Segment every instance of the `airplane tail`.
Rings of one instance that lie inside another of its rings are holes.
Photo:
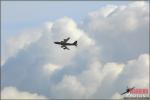
[[[73,45],[77,46],[77,42],[76,40],[73,44]]]

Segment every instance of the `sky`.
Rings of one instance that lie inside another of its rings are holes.
[[[129,3],[129,1],[127,2],[122,2],[100,1],[102,2],[94,1],[86,1],[88,2],[80,1],[70,1],[72,2],[64,1],[43,1],[45,2],[39,1],[20,1],[22,2],[14,1],[4,1],[6,2],[2,2],[2,26],[4,29],[4,33],[6,30],[6,33],[10,33],[10,31],[6,29],[9,27],[9,28],[13,34],[15,34],[20,33],[17,31],[22,30],[28,28],[35,27],[47,21],[55,20],[64,16],[67,16],[72,18],[79,23],[81,21],[87,16],[87,13],[97,9],[102,6],[106,5],[107,3],[108,2],[118,4],[120,5],[125,3]]]
[[[74,99],[83,98],[104,98],[108,99],[115,98],[123,98],[120,94],[127,86],[131,87],[134,86],[140,88],[149,88],[149,2],[145,1],[71,1],[20,1],[2,1],[1,4],[1,80],[1,94],[3,99],[20,99],[24,98],[29,99],[44,99],[61,98],[65,99],[70,98]],[[78,47],[69,47],[71,50],[64,50],[59,46],[52,43],[55,41],[60,41],[68,37],[72,38],[68,42],[78,41]]]

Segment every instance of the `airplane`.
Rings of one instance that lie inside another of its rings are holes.
[[[130,88],[127,87],[126,92],[122,93],[121,95],[128,93],[136,87]]]
[[[58,42],[53,42],[56,44],[61,45],[61,49],[62,47],[65,51],[65,49],[70,50],[67,46],[77,46],[77,41],[76,41],[72,43],[67,43],[67,42],[70,38],[69,36],[68,38],[63,40],[64,41]]]

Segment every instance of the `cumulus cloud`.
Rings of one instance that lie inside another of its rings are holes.
[[[2,58],[1,58],[3,62],[2,65],[11,57],[16,55],[20,50],[25,48],[32,43],[35,42],[40,38],[41,34],[41,30],[39,29],[34,29],[26,31],[25,31],[21,34],[20,34],[17,36],[13,37],[9,37],[9,39],[7,39],[4,41],[4,45],[2,49]]]
[[[35,41],[37,42],[33,42],[25,48],[19,51],[14,57],[10,57],[7,62],[3,65],[2,72],[2,87],[9,86],[14,86],[19,88],[23,90],[26,90],[30,92],[34,92],[38,91],[40,93],[44,93],[42,92],[49,94],[49,88],[50,88],[49,84],[53,84],[53,82],[51,82],[51,76],[60,70],[65,67],[73,66],[75,64],[72,61],[76,55],[77,53],[77,55],[84,51],[89,49],[90,47],[94,47],[95,44],[93,39],[89,38],[84,31],[79,29],[76,24],[72,19],[65,17],[60,19],[53,22],[46,23],[47,27],[43,29],[42,34],[39,39]],[[80,44],[78,48],[74,47],[72,47],[70,51],[65,51],[58,46],[53,43],[55,41],[59,41],[66,38],[71,37],[70,43],[76,40],[78,40],[79,44]],[[15,80],[9,80],[11,76]],[[43,86],[49,86],[45,88]],[[15,76],[16,77],[18,78],[16,80]],[[12,66],[14,67],[9,67]]]
[[[124,83],[129,83],[127,84],[131,86],[136,85],[138,87],[148,87],[149,85],[149,56],[148,54],[145,54],[141,55],[136,59],[128,61],[128,64],[127,62],[126,67],[124,67],[123,71],[120,76],[119,81],[122,81]]]
[[[46,97],[35,93],[31,93],[22,91],[20,91],[14,87],[5,87],[1,92],[1,99],[19,99],[17,98],[22,99],[48,99]]]
[[[143,7],[147,6],[146,2],[142,1],[138,1],[134,2],[128,5],[131,7]]]
[[[0,59],[0,63],[2,66],[5,62],[3,59]]]
[[[149,46],[148,48],[149,42],[149,5],[148,3],[143,1],[138,1],[140,2],[134,2],[128,5],[115,6],[107,6],[99,10],[89,13],[89,15],[84,21],[81,26],[81,28],[85,30],[90,36],[91,37],[95,39],[97,44],[101,47],[101,51],[100,55],[103,60],[108,62],[109,61],[122,62],[127,61],[132,58],[132,59],[139,56],[139,54],[146,53],[150,52],[149,51]],[[110,12],[112,13],[107,17],[100,11],[104,9],[105,8]]]
[[[85,89],[80,82],[75,76],[64,76],[61,82],[59,82],[56,86],[52,87],[52,91],[56,99],[57,98],[73,98],[71,99],[77,98],[75,99],[80,98],[85,95],[86,92]]]
[[[117,8],[117,6],[113,5],[109,5],[102,7],[100,10],[94,11],[90,13],[89,12],[89,16],[97,18],[100,17],[107,17],[113,13]]]
[[[149,55],[147,54],[143,54],[145,55],[142,55],[138,58],[127,62],[127,64],[109,63],[102,65],[98,64],[100,63],[94,62],[91,64],[95,66],[90,66],[85,70],[77,75],[66,75],[68,76],[65,75],[61,81],[52,88],[53,94],[56,94],[55,97],[62,98],[107,98],[122,98],[120,94],[124,91],[124,88],[129,85],[131,88],[131,86],[135,86],[137,88],[148,88],[149,81],[148,78],[149,70],[148,72],[149,63],[146,61],[149,60]],[[122,89],[123,91],[119,91],[119,89]],[[143,73],[144,71],[144,75]],[[144,85],[143,83],[144,81]]]
[[[37,37],[33,38],[37,33],[33,34],[21,35],[9,40],[16,42],[10,46],[8,44],[8,48],[11,48],[12,46],[16,47],[10,55],[15,55],[13,56],[8,56],[7,61],[3,65],[1,72],[2,85],[2,95],[7,96],[6,92],[13,91],[18,99],[22,96],[26,98],[29,96],[32,98],[46,98],[46,97],[51,99],[56,98],[70,98],[74,99],[83,98],[102,98],[106,99],[111,98],[121,98],[120,94],[126,86],[145,87],[147,88],[149,83],[149,65],[148,42],[148,13],[148,4],[144,3],[142,4],[134,3],[129,5],[121,6],[109,5],[98,10],[93,12],[89,13],[88,18],[81,24],[83,25],[78,25],[72,18],[64,17],[52,22],[46,22]],[[78,41],[78,47],[68,47],[72,50],[64,50],[59,46],[54,44],[53,42],[62,40],[68,37],[71,37],[70,42]],[[41,94],[45,96],[39,96],[38,94]],[[29,91],[27,92],[21,92],[19,91]]]
[[[43,71],[44,69],[45,73],[50,74],[54,74],[52,73],[61,68],[59,65],[51,64],[47,64],[43,66]]]
[[[123,99],[119,93],[115,93],[112,97],[112,99]]]

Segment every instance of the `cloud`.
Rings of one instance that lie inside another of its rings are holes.
[[[112,99],[123,99],[119,93],[115,93],[112,97]]]
[[[6,62],[2,59],[0,59],[0,62],[1,66]]]
[[[52,73],[61,68],[59,65],[51,64],[47,64],[43,66],[43,71],[44,69],[45,73],[50,74],[54,74]]]
[[[121,62],[127,61],[130,59],[134,59],[134,58],[139,56],[139,54],[148,53],[149,51],[149,46],[148,48],[149,42],[149,5],[148,3],[143,1],[138,1],[140,2],[134,2],[128,5],[112,6],[106,6],[99,10],[90,13],[80,26],[83,29],[88,33],[91,38],[94,38],[97,44],[101,49],[100,55],[99,56],[106,62],[110,61]],[[111,14],[110,15],[106,17],[104,13],[103,15],[101,11],[102,10],[104,9],[108,10]]]
[[[96,18],[101,17],[107,17],[114,12],[117,8],[117,6],[113,5],[109,5],[102,7],[100,10],[94,11],[90,13],[89,12],[89,16]]]
[[[149,56],[148,54],[144,54],[142,55],[141,55],[137,58],[139,59],[136,59],[128,61],[128,63],[127,63],[125,68],[124,66],[123,72],[121,74],[119,79],[117,80],[124,82],[122,83],[127,83],[131,86],[136,85],[138,87],[148,87],[149,85],[149,69],[148,71],[149,67]],[[141,83],[145,82],[144,83],[144,84]],[[131,78],[128,78],[129,77]]]
[[[13,37],[9,37],[9,39],[6,39],[4,43],[4,45],[2,49],[2,58],[3,62],[2,65],[11,57],[15,56],[19,51],[27,47],[32,43],[36,42],[40,37],[41,35],[41,30],[39,29],[33,29],[31,30],[25,31],[17,36]]]
[[[76,24],[73,20],[67,17],[66,17],[59,19],[54,22],[49,22],[45,24],[47,26],[43,28],[41,35],[36,41],[37,42],[32,42],[17,53],[14,57],[10,57],[7,61],[3,66],[2,71],[2,86],[3,88],[7,86],[14,86],[22,90],[25,90],[31,92],[36,92],[41,94],[41,93],[45,94],[49,96],[50,83],[51,84],[55,84],[51,79],[55,73],[56,73],[62,70],[66,67],[73,66],[74,64],[73,59],[75,59],[76,55],[77,55],[84,51],[89,49],[91,47],[96,47],[93,39],[90,38],[84,31],[79,29]],[[79,45],[76,49],[76,47],[69,47],[72,49],[69,51],[65,51],[58,46],[53,43],[55,41],[59,41],[66,38],[71,36],[70,42],[75,42],[73,41],[78,40]],[[30,38],[32,41],[32,34]],[[15,80],[11,80],[10,77],[13,79]],[[12,44],[15,45],[16,47],[16,44]],[[16,42],[19,43],[19,41]]]
[[[134,2],[128,5],[131,7],[143,7],[147,6],[146,2],[142,1],[138,1]]]
[[[52,92],[54,93],[54,97],[57,98],[61,98],[61,99],[66,98],[70,99],[69,98],[75,99],[74,98],[78,99],[76,98],[81,98],[86,93],[85,89],[80,82],[75,76],[64,76],[61,82],[56,85],[57,86],[52,87]]]
[[[46,97],[35,93],[31,93],[23,91],[20,91],[14,87],[5,87],[1,92],[1,99],[19,99],[17,98],[22,99],[48,99]]]
[[[148,37],[148,19],[149,21],[148,13],[148,4],[144,3],[141,5],[134,3],[133,4],[122,6],[109,5],[99,10],[89,13],[88,18],[80,25],[76,23],[72,18],[64,17],[52,22],[46,22],[41,30],[39,34],[38,33],[28,34],[25,33],[18,36],[10,39],[6,49],[12,49],[12,53],[8,54],[6,62],[2,66],[1,74],[2,84],[2,94],[5,95],[4,90],[9,92],[9,90],[14,91],[18,96],[21,91],[29,91],[24,94],[31,95],[33,93],[37,93],[35,97],[36,99],[39,93],[51,99],[56,98],[70,98],[74,99],[83,98],[102,98],[106,99],[111,98],[120,98],[120,95],[126,86],[144,87],[147,88],[149,83],[149,70]],[[70,42],[78,41],[78,47],[68,47],[72,50],[64,50],[59,46],[54,44],[53,42],[62,40],[68,37],[71,37]],[[20,96],[15,97],[17,98],[21,98]]]
[[[135,86],[137,88],[148,88],[149,80],[148,81],[149,77],[148,76],[149,72],[148,70],[149,64],[147,61],[149,60],[149,56],[148,54],[144,54],[135,59],[131,60],[126,63],[128,64],[111,63],[107,63],[103,65],[100,64],[100,62],[94,62],[86,69],[77,75],[65,75],[59,83],[54,85],[52,88],[52,93],[55,94],[54,98],[106,98],[122,98],[120,94],[123,92],[125,87],[129,85],[129,87]],[[144,75],[143,73],[144,71]],[[144,81],[144,85],[143,83]]]

